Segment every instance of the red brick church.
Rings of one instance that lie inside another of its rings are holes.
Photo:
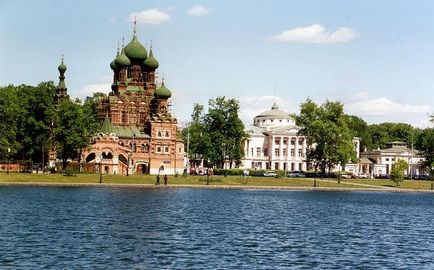
[[[138,39],[134,28],[132,40],[118,52],[110,66],[113,71],[113,81],[109,95],[100,99],[98,106],[98,115],[103,124],[101,131],[92,138],[90,146],[82,151],[81,160],[89,165],[83,167],[101,169],[103,173],[128,175],[129,174],[169,174],[182,173],[184,168],[184,146],[182,140],[177,137],[177,120],[171,113],[169,100],[172,94],[170,90],[166,87],[163,79],[160,85],[156,82],[156,70],[159,66],[159,62],[155,58],[151,47],[148,52]],[[63,81],[65,69],[59,67]]]

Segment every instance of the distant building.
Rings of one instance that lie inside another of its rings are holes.
[[[420,175],[424,175],[427,173],[421,168],[421,164],[424,160],[424,157],[421,156],[418,150],[415,150],[407,147],[407,144],[403,142],[398,142],[397,141],[389,143],[388,148],[362,152],[360,164],[361,172],[366,173],[372,175],[376,177],[381,176],[386,176],[390,175],[391,169],[393,164],[397,161],[401,159],[406,161],[409,165],[405,175],[410,176],[417,177]]]
[[[245,155],[242,161],[242,167],[246,169],[261,169],[284,170],[307,170],[306,159],[305,161],[307,148],[305,136],[298,136],[299,127],[295,126],[295,120],[289,113],[280,110],[275,103],[271,109],[260,114],[253,119],[253,125],[246,126],[246,132],[251,136],[244,143],[244,149]]]

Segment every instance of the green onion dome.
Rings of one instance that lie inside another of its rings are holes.
[[[164,81],[163,81],[161,86],[159,88],[158,87],[154,93],[154,97],[159,98],[167,99],[171,97],[172,95],[171,91],[165,86]]]
[[[117,70],[117,67],[115,62],[117,57],[119,57],[119,46],[117,52],[115,59],[110,63],[110,66],[113,71]]]
[[[67,69],[67,68],[63,61],[63,57],[61,63],[58,67],[59,72],[60,72],[64,73]]]
[[[121,67],[119,68],[126,67],[130,66],[131,62],[129,58],[126,55],[124,51],[124,49],[122,49],[122,51],[120,55],[115,59],[115,63],[116,67]]]
[[[142,63],[146,64],[144,65],[152,69],[157,69],[159,67],[159,63],[155,58],[153,55],[153,52],[151,47],[150,52],[148,58]]]
[[[115,61],[115,58],[110,64],[110,67],[114,72],[117,68]]]
[[[135,35],[134,35],[132,40],[131,41],[125,48],[125,53],[127,57],[133,61],[137,61],[140,62],[144,61],[147,57],[147,53],[146,49],[142,46]]]

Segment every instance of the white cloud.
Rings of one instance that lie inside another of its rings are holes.
[[[210,11],[209,9],[202,6],[195,6],[191,8],[190,8],[187,12],[188,15],[193,16],[202,16],[207,15]]]
[[[132,22],[136,19],[138,24],[160,24],[171,20],[171,18],[169,14],[165,11],[160,9],[147,9],[149,10],[145,10],[138,12],[134,12],[130,14],[128,20]]]
[[[111,75],[108,75],[101,77],[98,81],[90,83],[74,93],[71,93],[73,96],[82,99],[86,98],[87,96],[91,96],[95,93],[97,92],[101,92],[107,94],[111,91],[112,77]]]
[[[314,24],[310,26],[302,26],[287,30],[277,35],[270,37],[269,40],[273,42],[287,42],[310,43],[323,44],[338,43],[347,42],[353,40],[357,35],[352,29],[345,27],[341,27],[334,31],[327,31],[322,25],[318,24]]]
[[[243,122],[249,124],[253,123],[253,118],[266,110],[270,110],[274,103],[276,102],[280,109],[289,113],[293,113],[290,111],[288,111],[289,103],[288,101],[281,98],[270,95],[268,96],[244,96],[239,98],[240,106],[240,117]]]
[[[400,103],[392,100],[386,97],[371,98],[365,93],[359,93],[355,95],[356,99],[352,102],[345,104],[345,109],[347,113],[359,116],[369,123],[394,122],[401,122],[410,124],[414,126],[423,128],[429,126],[429,120],[428,113],[432,111],[432,109],[429,105],[421,104]]]

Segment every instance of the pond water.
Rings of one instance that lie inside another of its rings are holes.
[[[179,189],[48,187],[0,187],[0,269],[225,269],[404,269],[434,269],[434,195],[419,193],[340,192],[292,191]]]

